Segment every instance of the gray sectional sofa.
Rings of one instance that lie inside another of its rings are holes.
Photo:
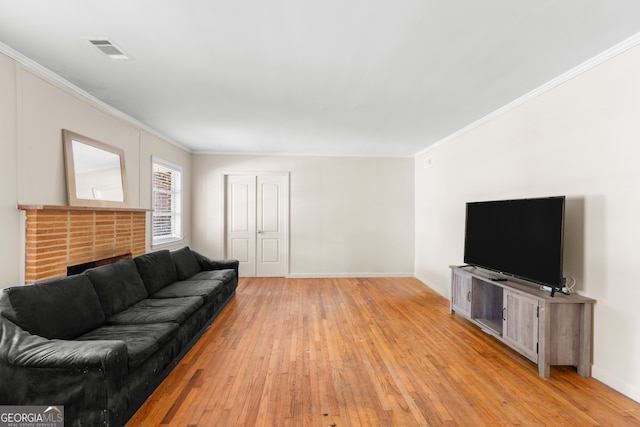
[[[235,294],[238,281],[238,260],[212,260],[186,247],[179,250],[148,253],[130,260],[88,270],[84,273],[33,285],[12,287],[0,290],[0,405],[64,405],[65,426],[123,426],[196,341]]]

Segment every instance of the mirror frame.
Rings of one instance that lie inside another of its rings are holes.
[[[62,130],[64,152],[67,188],[68,202],[70,206],[89,207],[107,207],[122,208],[127,207],[127,183],[125,170],[124,151],[120,149],[76,133],[65,129]],[[120,160],[120,175],[122,188],[123,200],[121,201],[94,199],[81,199],[77,197],[77,192],[75,168],[75,163],[72,146],[73,140],[117,155]]]

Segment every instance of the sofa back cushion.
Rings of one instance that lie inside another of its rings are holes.
[[[13,287],[3,290],[11,308],[3,313],[4,316],[28,332],[50,339],[73,339],[103,324],[105,319],[98,297],[89,279],[83,275],[76,275],[37,284]]]
[[[165,287],[177,281],[177,275],[175,265],[168,249],[141,255],[133,259],[136,265],[139,273],[149,294],[153,294]]]
[[[201,267],[192,251],[188,246],[186,246],[177,250],[171,251],[171,255],[176,268],[176,271],[178,280],[186,280],[201,271]]]
[[[134,304],[146,298],[148,294],[136,267],[135,263],[131,260],[126,260],[112,264],[88,270],[85,273],[89,278],[94,287],[106,318],[108,318],[112,315],[120,312]]]

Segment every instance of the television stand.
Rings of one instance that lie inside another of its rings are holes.
[[[537,364],[539,374],[544,377],[550,377],[550,366],[561,365],[576,366],[578,374],[587,377],[591,376],[592,317],[595,300],[575,294],[568,295],[561,293],[552,296],[535,284],[496,277],[495,273],[479,268],[451,266],[451,299],[450,312],[458,314],[475,324],[488,333]]]

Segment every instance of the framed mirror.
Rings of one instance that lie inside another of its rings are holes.
[[[70,206],[104,207],[126,207],[127,202],[126,179],[124,159],[124,151],[65,129],[62,130],[67,184],[68,201]]]

